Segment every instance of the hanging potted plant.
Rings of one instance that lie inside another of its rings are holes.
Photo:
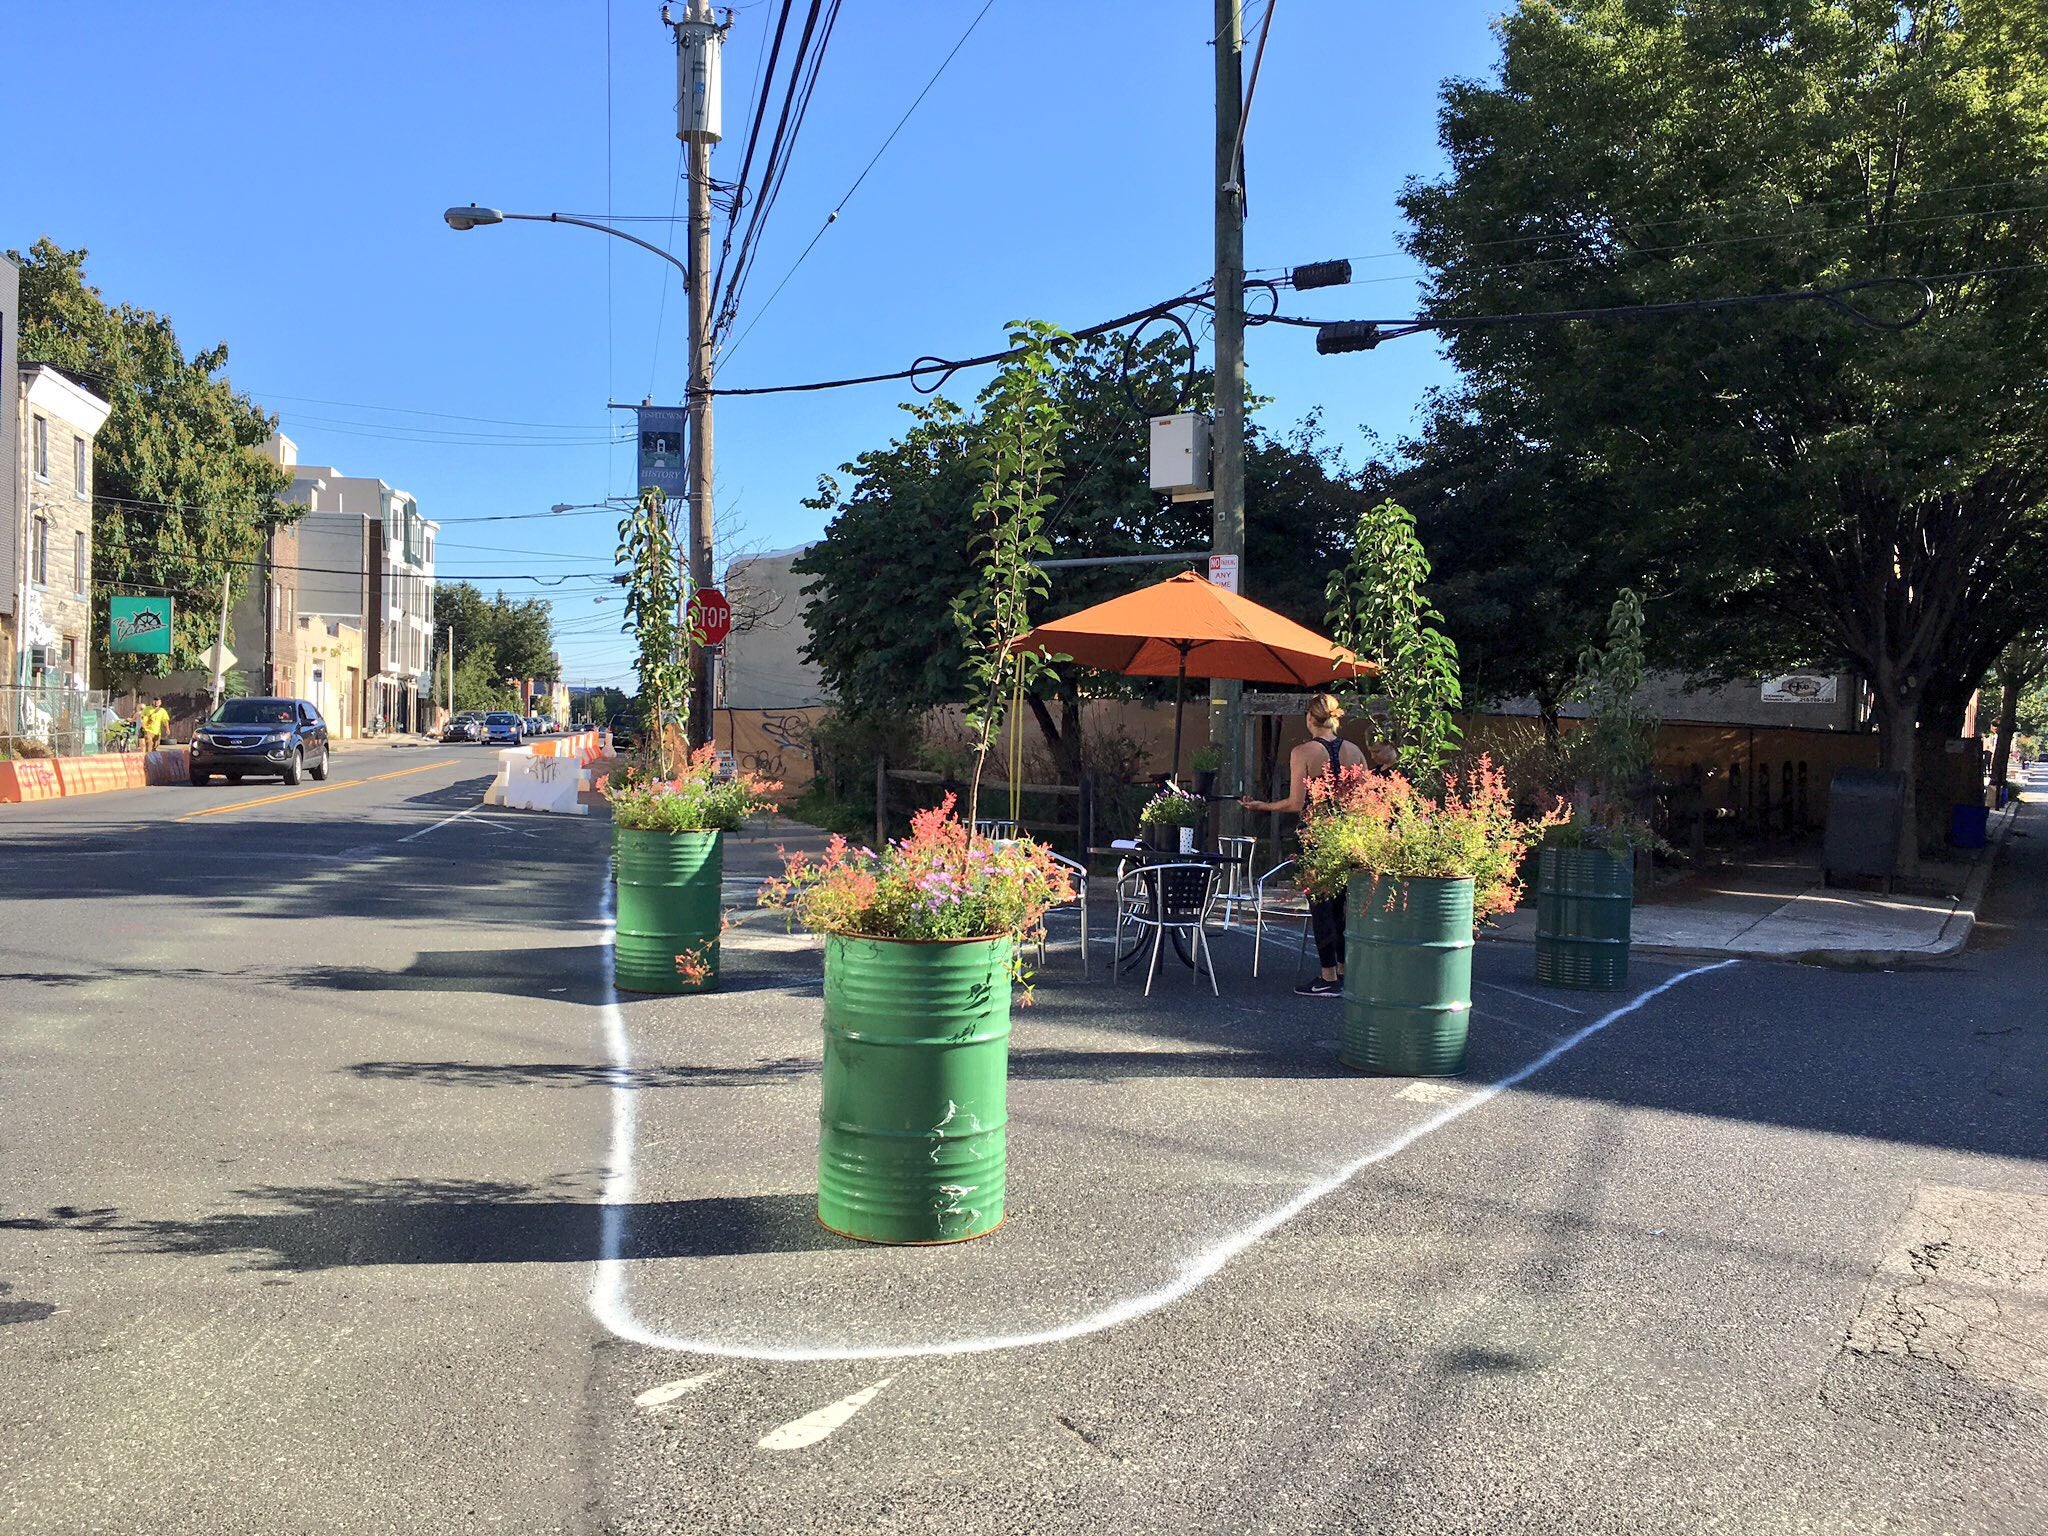
[[[1071,877],[1044,846],[1028,838],[995,842],[971,837],[949,793],[940,805],[913,816],[911,835],[876,852],[833,837],[820,858],[791,855],[783,878],[767,882],[760,900],[825,937],[824,1046],[821,1088],[818,1217],[829,1230],[864,1241],[895,1244],[948,1243],[982,1236],[1003,1221],[1007,1162],[1007,1068],[1013,983],[1024,982],[1018,947],[1053,905],[1074,899]]]
[[[1206,814],[1206,804],[1201,798],[1168,784],[1141,809],[1139,820],[1141,832],[1145,834],[1148,842],[1162,847],[1176,846],[1180,853],[1194,852],[1195,830]]]
[[[775,809],[770,799],[782,786],[746,772],[720,777],[715,750],[706,745],[669,778],[659,778],[651,767],[635,766],[607,781],[604,791],[612,809],[617,892],[613,974],[620,989],[641,992],[709,991],[718,981],[722,923],[723,837],[757,811]]]
[[[1518,821],[1504,776],[1483,755],[1470,773],[1446,772],[1440,794],[1427,794],[1402,774],[1347,765],[1334,776],[1311,781],[1301,830],[1300,883],[1313,900],[1345,899],[1345,1004],[1340,1061],[1357,1070],[1408,1076],[1454,1076],[1463,1069],[1471,994],[1471,961],[1476,923],[1515,907],[1520,863],[1547,823]]]
[[[1212,742],[1199,748],[1190,758],[1190,768],[1194,776],[1196,794],[1206,802],[1213,793],[1217,777],[1224,764],[1224,754],[1221,748]]]
[[[1591,990],[1620,990],[1626,985],[1637,855],[1664,846],[1634,806],[1644,799],[1659,719],[1638,703],[1646,672],[1640,599],[1625,588],[1611,607],[1606,646],[1588,646],[1581,654],[1572,693],[1591,707],[1588,723],[1574,738],[1572,755],[1583,775],[1572,816],[1549,826],[1536,858],[1536,907],[1535,979],[1542,984]]]

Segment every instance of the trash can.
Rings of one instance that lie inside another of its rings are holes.
[[[1959,849],[1976,849],[1986,846],[1989,810],[1983,805],[1956,804],[1952,806],[1949,840],[1951,845]]]

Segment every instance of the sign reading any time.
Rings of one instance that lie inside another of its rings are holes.
[[[692,611],[695,622],[702,631],[703,643],[709,645],[722,645],[731,633],[732,609],[729,601],[722,592],[714,588],[705,588],[698,592],[692,601]]]
[[[173,605],[170,597],[129,597],[114,596],[110,600],[109,649],[115,653],[170,655],[172,649],[172,625]]]
[[[1221,555],[1211,554],[1208,564],[1208,578],[1211,584],[1234,593],[1239,592],[1239,571],[1240,557],[1233,555]]]

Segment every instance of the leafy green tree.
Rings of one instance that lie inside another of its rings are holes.
[[[1329,577],[1325,592],[1331,638],[1383,669],[1372,687],[1384,704],[1386,729],[1404,770],[1417,779],[1433,776],[1456,747],[1461,733],[1452,716],[1462,699],[1456,646],[1440,630],[1441,616],[1424,592],[1431,569],[1409,512],[1389,499],[1362,512],[1355,527],[1348,562]]]
[[[2036,192],[2048,175],[2048,14],[2036,0],[1817,0],[1798,6],[1755,0],[1703,6],[1688,0],[1526,0],[1498,24],[1504,50],[1497,78],[1447,83],[1439,123],[1450,174],[1406,189],[1410,250],[1428,267],[1427,312],[1449,317],[1682,301],[1920,273],[1935,278],[1933,312],[1907,331],[1874,330],[1819,302],[1784,303],[1620,321],[1452,326],[1446,334],[1470,398],[1524,441],[1591,469],[1617,519],[1605,532],[1659,603],[1662,657],[1700,675],[1752,665],[1761,650],[1779,662],[1852,663],[1873,688],[1886,762],[1914,777],[1917,728],[1930,695],[1952,698],[2048,605],[2048,414],[2041,409],[2041,359],[2048,351],[2048,212]],[[1865,289],[1851,299],[1878,316],[1898,316],[1911,294]]]
[[[975,501],[982,484],[982,418],[942,398],[905,407],[913,423],[900,438],[841,467],[850,485],[825,477],[807,507],[829,518],[824,538],[802,557],[809,637],[806,649],[848,714],[915,713],[969,696],[966,654],[948,602],[976,579],[969,554]],[[1148,489],[1147,412],[1180,404],[1199,410],[1209,402],[1209,374],[1198,370],[1188,384],[1187,351],[1169,338],[1134,347],[1127,372],[1117,338],[1092,338],[1079,344],[1050,378],[1060,428],[1058,494],[1044,514],[1043,533],[1057,558],[1206,550],[1211,519],[1206,503],[1170,503]],[[1368,499],[1311,416],[1282,437],[1254,429],[1247,440],[1247,595],[1311,626],[1321,623],[1323,578],[1344,547],[1351,524]],[[1080,694],[1157,697],[1163,685],[1056,665],[1036,681],[1025,700],[1057,758],[1078,767]],[[1063,569],[1043,600],[1041,618],[1067,614],[1171,573],[1172,566]]]
[[[445,684],[447,639],[452,626],[456,653],[456,708],[461,709],[499,709],[516,707],[517,695],[507,678],[550,678],[555,667],[551,613],[545,604],[533,599],[513,601],[500,592],[487,599],[471,582],[451,581],[436,585],[433,619],[443,658],[439,673]]]
[[[85,279],[86,250],[66,250],[45,237],[24,254],[8,252],[20,270],[20,356],[70,372],[112,405],[94,445],[93,574],[95,602],[106,593],[169,593],[175,600],[171,656],[111,655],[106,649],[110,625],[93,625],[96,670],[103,675],[132,679],[198,667],[215,640],[221,583],[227,581],[231,604],[246,590],[269,530],[302,514],[277,498],[290,482],[289,474],[254,451],[276,428],[276,420],[233,389],[223,375],[229,352],[224,342],[186,356],[167,317],[126,304],[110,306]]]

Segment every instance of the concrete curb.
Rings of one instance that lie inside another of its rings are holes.
[[[1862,948],[1785,951],[1668,945],[1635,941],[1630,953],[1662,959],[1687,960],[1732,958],[1846,968],[1895,969],[1949,958],[1965,949],[2000,852],[2017,819],[2023,800],[2015,800],[2005,809],[1990,816],[1987,842],[1935,939],[1925,945],[1900,949]],[[1480,941],[1534,948],[1534,935],[1481,931],[1476,935]]]

